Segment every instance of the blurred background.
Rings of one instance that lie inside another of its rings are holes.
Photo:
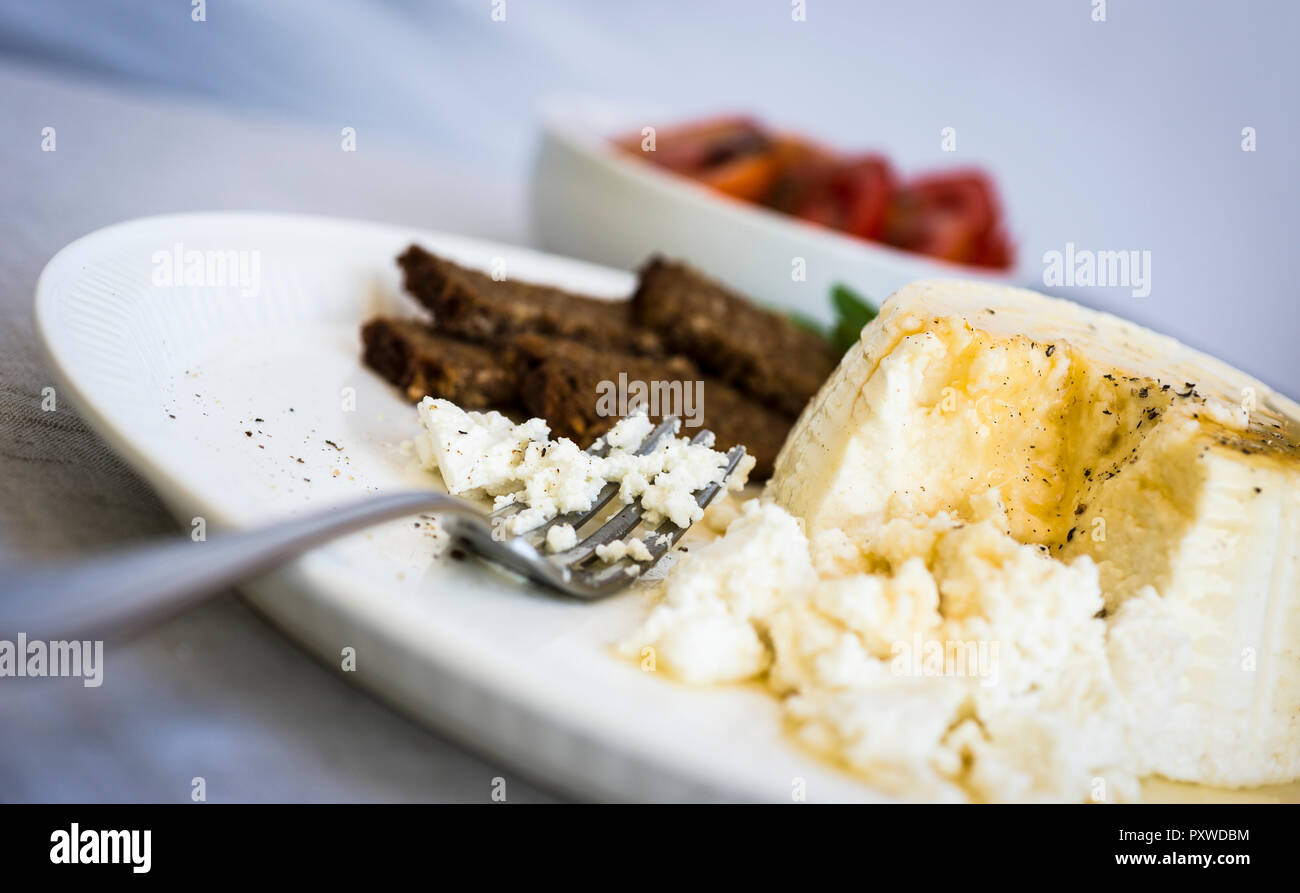
[[[1072,295],[1134,318],[1220,354],[1294,396],[1300,391],[1300,353],[1291,346],[1300,324],[1294,243],[1300,220],[1300,180],[1293,169],[1300,132],[1292,94],[1300,72],[1292,44],[1300,23],[1300,5],[1286,2],[1219,3],[1212,0],[1111,0],[1100,23],[1095,0],[926,0],[922,2],[807,0],[805,21],[794,22],[792,0],[675,0],[617,4],[571,0],[341,0],[337,2],[210,0],[196,23],[191,0],[50,0],[0,6],[0,50],[9,65],[102,90],[105,102],[45,96],[38,108],[7,94],[7,115],[27,141],[30,114],[62,125],[60,153],[86,140],[103,151],[98,163],[148,169],[149,141],[161,150],[186,119],[168,119],[170,108],[218,109],[232,116],[225,132],[187,150],[184,161],[197,181],[222,155],[245,152],[240,171],[255,184],[271,176],[317,181],[308,199],[211,180],[166,196],[128,179],[98,184],[78,197],[92,208],[113,188],[140,187],[136,205],[113,203],[120,215],[228,204],[223,193],[248,206],[402,218],[515,241],[529,240],[524,195],[540,100],[557,93],[584,94],[695,114],[743,110],[847,149],[882,149],[903,172],[977,162],[995,175],[1022,258],[1038,265],[1044,250],[1081,247],[1152,251],[1152,295],[1135,299],[1124,288]],[[362,159],[384,149],[413,162],[376,181]],[[108,96],[133,98],[153,113],[117,118]],[[341,126],[358,128],[358,160],[336,152]],[[422,212],[397,199],[356,193],[412,191],[427,205]],[[959,136],[957,154],[941,152],[939,130],[952,126]],[[1244,127],[1256,128],[1257,151],[1241,150]],[[297,128],[268,134],[256,145],[264,122]],[[105,135],[116,126],[142,132]]]
[[[204,209],[267,209],[370,218],[526,244],[534,241],[526,197],[540,102],[559,93],[679,110],[681,118],[741,110],[844,149],[883,151],[903,174],[975,163],[994,175],[1021,258],[1038,271],[1044,251],[1079,248],[1151,251],[1151,294],[1137,299],[1126,289],[1069,289],[1060,293],[1138,320],[1212,352],[1300,398],[1300,297],[1296,287],[1300,178],[1296,175],[1299,3],[1202,0],[918,0],[665,0],[626,4],[591,0],[47,0],[0,5],[0,418],[0,559],[55,556],[174,528],[158,500],[70,413],[43,418],[32,397],[49,378],[37,353],[30,311],[36,276],[58,248],[98,227],[145,214]],[[388,712],[292,650],[231,597],[150,633],[114,659],[103,691],[6,686],[0,698],[0,725],[29,731],[0,748],[0,799],[171,799],[188,797],[190,776],[205,774],[219,799],[482,799],[497,769]],[[357,152],[338,150],[342,127],[355,127]],[[940,149],[944,127],[957,130],[958,152]],[[57,133],[57,151],[41,151],[46,127]],[[1254,128],[1256,151],[1242,151],[1243,128]],[[546,796],[522,786],[511,799]]]

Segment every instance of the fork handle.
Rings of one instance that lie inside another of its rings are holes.
[[[91,638],[119,636],[185,608],[229,586],[251,579],[326,541],[380,522],[427,511],[480,514],[476,508],[457,498],[434,492],[403,492],[366,499],[277,524],[200,541],[177,537],[91,558],[69,566],[60,564],[26,568],[0,568],[0,638],[12,639],[21,632],[34,639]]]

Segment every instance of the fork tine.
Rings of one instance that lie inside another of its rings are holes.
[[[574,570],[571,579],[574,585],[588,588],[593,591],[606,591],[613,582],[622,582],[618,577],[635,577],[653,565],[684,536],[690,526],[682,527],[667,520],[653,531],[653,536],[646,536],[648,550],[652,557],[646,561],[627,558],[605,565]],[[745,454],[745,446],[738,445],[727,452],[728,462],[721,480],[697,491],[696,502],[702,508],[706,508],[716,497]]]
[[[597,547],[621,538],[639,524],[644,511],[639,500],[628,504],[608,521],[572,549],[556,554],[555,559],[568,566],[573,567],[581,564],[594,555]]]
[[[578,529],[597,515],[609,502],[619,490],[619,484],[612,482],[603,487],[588,510],[559,515],[523,534],[536,544],[543,541],[549,529],[559,524],[567,523]],[[665,436],[676,431],[679,424],[678,416],[669,415],[654,427],[635,450],[635,455],[645,455],[657,448]],[[498,524],[525,507],[517,503],[490,515],[492,523]],[[603,436],[599,441],[601,445],[598,451],[595,444],[586,451],[595,456],[602,456],[608,453],[609,447]]]
[[[623,508],[573,549],[550,555],[544,554],[544,544],[530,541],[530,537],[523,535],[503,539],[499,537],[499,521],[513,513],[505,509],[487,516],[461,517],[453,537],[493,565],[523,576],[575,598],[591,601],[611,595],[625,588],[644,571],[660,559],[689,530],[665,520],[646,536],[650,559],[643,561],[627,558],[606,564],[592,561],[597,546],[624,537],[642,522],[645,509],[638,498]],[[727,452],[718,480],[693,493],[697,506],[705,509],[724,488],[747,451],[739,444]],[[643,455],[656,448],[665,435],[678,429],[678,419],[668,416],[643,440],[636,452]],[[584,512],[561,516],[584,524],[600,510],[598,506]],[[692,438],[691,443],[713,445],[715,435],[705,428]],[[617,491],[617,485],[611,484],[601,490],[604,503]],[[543,530],[561,520],[556,519],[539,528]]]
[[[554,556],[555,559],[572,568],[582,564],[595,554],[596,548],[622,538],[635,529],[642,519],[644,511],[641,501],[637,499],[627,505],[575,547]],[[710,443],[714,437],[713,433],[706,429],[697,434],[692,440],[692,444]],[[727,476],[731,473],[740,457],[731,458],[730,453],[728,457]],[[711,502],[716,490],[707,497]],[[744,447],[740,447],[741,455]]]
[[[651,565],[676,544],[690,528],[677,525],[667,520],[652,532],[658,542],[646,544],[653,560],[643,563]],[[706,508],[713,500],[724,486],[746,452],[744,445],[737,445],[728,452],[728,462],[722,480],[697,491],[697,504],[702,508]]]

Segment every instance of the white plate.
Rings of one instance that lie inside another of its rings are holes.
[[[647,125],[670,126],[681,118],[587,99],[555,99],[544,109],[541,145],[532,176],[532,208],[536,241],[550,251],[631,270],[655,252],[692,262],[752,298],[827,321],[832,318],[828,296],[831,285],[841,281],[878,302],[913,280],[939,278],[964,278],[1003,284],[1023,284],[1033,279],[1023,257],[1019,269],[996,274],[980,268],[952,264],[850,236],[721,195],[704,186],[616,151],[610,140],[639,132]],[[804,261],[806,279],[794,278],[795,259]]]
[[[418,431],[412,406],[359,363],[359,325],[377,309],[412,309],[401,293],[393,257],[413,241],[473,266],[504,262],[510,275],[615,298],[631,290],[631,275],[518,248],[370,223],[283,215],[218,213],[152,217],[102,229],[66,247],[47,265],[37,286],[37,326],[61,388],[91,425],[154,486],[186,530],[201,516],[211,530],[242,528],[356,499],[372,491],[436,484],[404,455],[400,443]],[[404,520],[338,541],[243,589],[255,607],[331,665],[339,668],[343,648],[355,648],[357,671],[343,674],[424,720],[564,791],[597,799],[789,801],[797,782],[813,802],[884,799],[860,782],[798,750],[782,732],[777,701],[755,687],[689,688],[652,675],[614,654],[612,646],[633,629],[650,605],[639,589],[594,605],[563,600],[475,563],[433,559],[429,533]],[[247,297],[236,287],[156,285],[154,256],[179,244],[187,250],[257,252],[261,290]],[[1165,783],[1146,788],[1159,799],[1297,799],[1300,785],[1237,794]]]
[[[261,214],[195,214],[142,219],[103,229],[66,247],[45,268],[37,288],[37,324],[61,386],[90,424],[154,486],[186,529],[200,515],[212,529],[242,528],[399,487],[436,485],[402,454],[399,444],[417,431],[413,408],[359,363],[359,325],[379,307],[406,307],[393,258],[411,241],[475,266],[503,258],[510,274],[613,297],[629,291],[630,275],[510,247],[368,223]],[[754,689],[690,689],[649,674],[613,653],[611,646],[633,629],[649,603],[638,590],[598,604],[577,604],[500,576],[474,562],[433,561],[427,533],[406,520],[340,541],[243,590],[265,615],[336,668],[345,646],[357,649],[357,672],[345,674],[426,721],[562,790],[586,797],[645,800],[747,799],[789,801],[795,778],[804,778],[810,800],[873,799],[871,790],[799,752],[782,734],[775,700]],[[185,250],[258,252],[261,291],[244,297],[236,287],[154,285],[155,252],[170,252],[179,242]],[[348,388],[355,389],[355,410],[345,409]]]

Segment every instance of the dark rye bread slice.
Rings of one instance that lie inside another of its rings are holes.
[[[744,392],[770,402],[773,407],[796,416],[829,376],[838,359],[825,340],[799,327],[781,314],[761,308],[683,264],[654,257],[641,269],[639,284],[631,302],[633,322],[658,332],[668,349],[694,360],[705,371],[721,377]]]
[[[368,321],[362,329],[364,362],[388,381],[401,388],[412,401],[418,401],[427,395],[447,399],[466,409],[506,409],[518,406],[518,385],[512,363],[503,360],[499,352],[474,344],[449,338],[436,333],[423,321],[380,317]]]
[[[591,345],[651,356],[664,354],[662,340],[655,332],[631,324],[629,302],[603,300],[567,292],[557,288],[512,280],[497,281],[483,272],[469,269],[412,245],[398,259],[408,291],[433,313],[437,331],[480,343],[501,343],[516,334],[530,332],[575,339]]]
[[[577,342],[535,335],[520,335],[512,343],[522,405],[527,413],[547,420],[554,436],[569,437],[584,448],[619,421],[617,415],[603,415],[599,401],[603,381],[618,384],[621,372],[628,382],[700,382],[697,404],[702,424],[717,435],[716,446],[724,450],[741,443],[757,461],[751,477],[764,479],[771,474],[774,461],[794,419],[771,409],[714,377],[703,374],[693,363],[682,357],[652,358],[616,353]],[[650,416],[657,421],[664,413],[676,410],[682,415],[682,407],[660,405]],[[682,433],[690,437],[700,429],[683,426]]]

